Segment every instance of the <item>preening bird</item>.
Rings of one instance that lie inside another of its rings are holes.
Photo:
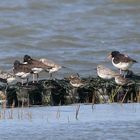
[[[46,65],[50,67],[52,67],[47,71],[49,71],[50,77],[52,77],[52,73],[54,73],[61,69],[62,67],[62,66],[54,62],[54,61],[43,58],[39,60],[41,61],[41,62]]]

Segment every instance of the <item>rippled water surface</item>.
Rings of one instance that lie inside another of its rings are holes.
[[[0,119],[0,140],[45,140],[86,140],[90,139],[101,140],[101,139],[108,140],[120,140],[124,139],[129,140],[139,140],[140,124],[140,104],[112,104],[94,105],[93,110],[91,105],[82,105],[81,103],[77,121],[75,118],[76,109],[78,105],[50,107],[37,107],[18,109],[19,108],[13,109],[13,119],[9,119],[9,112],[11,112],[11,109],[6,109],[6,115],[5,119]]]
[[[0,65],[1,69],[8,69],[12,68],[13,63],[16,58],[22,61],[23,55],[29,54],[33,57],[38,58],[45,57],[53,60],[62,65],[66,66],[67,68],[60,71],[58,75],[62,75],[70,72],[77,72],[83,75],[96,75],[94,69],[98,63],[102,63],[109,66],[113,69],[111,62],[107,58],[108,53],[113,50],[118,50],[129,55],[140,62],[140,0],[68,0],[10,0],[0,0],[0,58],[1,62]],[[137,73],[139,73],[140,65],[139,63],[134,65],[132,69]]]

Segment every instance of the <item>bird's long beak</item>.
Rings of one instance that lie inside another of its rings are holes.
[[[111,53],[109,53],[107,58],[111,60],[112,58],[112,57]]]
[[[77,77],[80,77],[79,73],[76,73]]]

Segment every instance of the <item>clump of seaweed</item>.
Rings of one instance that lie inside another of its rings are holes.
[[[139,82],[140,80],[140,76],[132,76],[131,79],[132,79],[136,82],[134,84],[121,86],[117,85],[114,80],[104,80],[98,77],[81,77],[81,81],[82,79],[86,84],[77,88],[73,87],[67,79],[52,79],[50,80],[44,79],[34,83],[32,81],[28,83],[28,86],[26,83],[22,85],[18,83],[16,85],[8,86],[7,88],[3,87],[0,87],[1,92],[2,91],[7,91],[5,92],[6,100],[7,100],[6,105],[7,107],[11,107],[14,101],[14,106],[16,107],[24,105],[24,106],[41,105],[54,105],[52,106],[61,105],[66,105],[76,103],[92,103],[93,105],[99,103],[106,103],[119,102],[123,103],[132,102],[139,102],[140,100],[140,86]]]

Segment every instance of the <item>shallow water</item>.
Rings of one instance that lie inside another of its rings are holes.
[[[93,0],[73,0],[69,1],[63,0],[53,0],[53,2],[50,0],[11,0],[13,1],[5,0],[0,0],[0,53],[1,51],[0,59],[1,63],[0,64],[0,69],[11,69],[15,59],[23,60],[22,59],[25,54],[30,54],[32,57],[39,58],[43,57],[51,59],[62,65],[66,66],[68,68],[62,70],[58,73],[59,77],[68,73],[74,73],[78,72],[82,75],[96,75],[95,68],[97,64],[101,63],[109,66],[110,68],[115,69],[107,58],[108,53],[113,50],[118,50],[129,55],[138,61],[140,61],[140,30],[139,26],[140,22],[140,0]],[[140,65],[139,63],[133,66],[132,69],[135,73],[139,73]]]
[[[111,140],[120,140],[124,139],[131,140],[139,140],[140,122],[140,104],[106,104],[94,105],[93,110],[91,105],[85,105],[81,104],[78,116],[78,120],[76,120],[75,115],[76,109],[78,105],[65,106],[49,107],[35,107],[19,109],[13,109],[13,119],[9,119],[8,116],[10,109],[6,109],[6,115],[5,119],[0,119],[0,140],[12,140],[10,139],[18,140],[32,140],[30,139],[39,140],[44,139],[53,140],[58,139],[67,140],[65,139],[74,140],[81,140],[93,139],[98,140],[102,139]],[[22,118],[20,117],[22,113]],[[30,116],[29,118],[29,114],[31,114]]]

